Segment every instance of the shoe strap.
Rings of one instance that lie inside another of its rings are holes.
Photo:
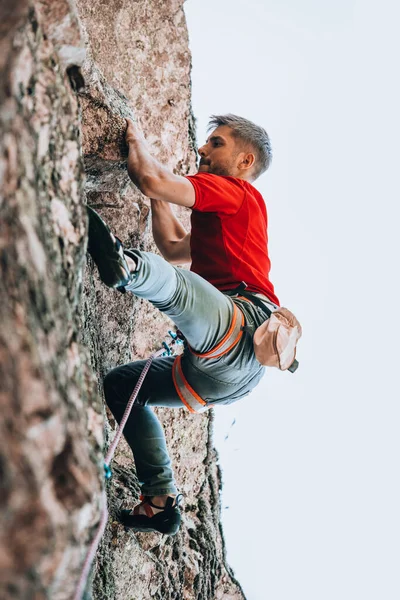
[[[170,497],[167,498],[166,503],[164,507],[158,506],[153,503],[152,502],[149,497],[141,496],[140,499],[142,500],[141,504],[143,505],[147,515],[147,510],[146,505],[150,507],[155,508],[161,510],[165,510],[170,509],[173,507],[179,506],[183,498],[183,494],[178,494],[175,499]],[[152,514],[153,516],[153,510]]]

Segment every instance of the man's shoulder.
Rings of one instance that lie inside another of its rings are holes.
[[[263,197],[262,195],[256,187],[251,183],[243,179],[230,176],[222,175],[211,173],[204,172],[200,172],[195,174],[186,176],[187,178],[194,179],[198,181],[211,182],[222,185],[227,184],[233,185],[244,189],[250,192],[255,195]]]
[[[213,181],[218,182],[226,180],[239,181],[236,178],[212,173],[204,172],[199,172],[192,175],[188,175],[185,177],[192,179],[208,181]]]
[[[188,179],[193,180],[201,184],[202,183],[207,186],[219,188],[228,188],[232,186],[236,188],[244,189],[246,181],[234,177],[204,172],[200,172],[193,175],[186,176]]]

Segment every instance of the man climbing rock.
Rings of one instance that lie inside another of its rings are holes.
[[[219,404],[228,404],[246,396],[260,381],[265,369],[256,358],[253,346],[253,334],[280,305],[269,278],[270,264],[267,247],[267,214],[264,200],[252,184],[269,166],[271,159],[270,140],[265,130],[246,119],[232,115],[211,117],[210,136],[199,150],[200,162],[197,175],[185,177],[173,174],[152,157],[141,131],[132,121],[127,121],[126,140],[129,147],[128,171],[132,180],[151,201],[154,240],[163,257],[134,249],[124,249],[99,216],[89,208],[89,251],[98,267],[101,279],[108,286],[125,290],[146,299],[172,319],[186,339],[184,354],[177,358],[166,356],[154,360],[125,427],[124,434],[132,450],[143,495],[141,503],[132,510],[121,511],[121,522],[137,531],[157,531],[175,535],[180,525],[179,498],[163,431],[151,407],[185,408],[192,412],[201,412]],[[145,362],[137,361],[115,368],[107,374],[104,383],[106,402],[119,422]],[[171,203],[191,208],[191,233],[186,232],[171,210]],[[185,263],[191,263],[190,271],[177,266]]]

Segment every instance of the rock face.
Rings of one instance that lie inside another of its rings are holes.
[[[103,478],[102,457],[116,426],[109,413],[107,420],[100,381],[110,368],[136,358],[142,358],[160,346],[170,323],[146,302],[112,291],[101,284],[86,252],[87,230],[85,203],[95,206],[126,245],[155,251],[151,235],[149,203],[128,180],[125,166],[124,119],[127,115],[140,121],[155,156],[177,173],[186,174],[195,167],[194,128],[190,107],[190,58],[182,0],[116,0],[112,3],[99,0],[12,0],[1,4],[0,171],[1,186],[0,377],[1,419],[0,428],[0,598],[64,600],[73,597],[83,559],[100,519]],[[113,463],[113,477],[107,486],[110,517],[87,588],[87,596],[99,599],[243,599],[243,594],[226,563],[219,511],[220,475],[212,442],[212,413],[192,416],[182,411],[158,411],[166,432],[177,481],[185,497],[183,525],[176,538],[125,532],[113,518],[121,502],[131,507],[137,500],[139,489],[129,448],[122,442]],[[189,215],[182,210],[179,217],[187,224]]]

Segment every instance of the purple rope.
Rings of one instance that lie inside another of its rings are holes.
[[[73,600],[81,600],[85,587],[87,578],[99,544],[104,533],[108,518],[107,496],[104,488],[102,493],[103,503],[103,509],[100,522],[95,536],[88,550]],[[126,423],[130,415],[134,403],[154,358],[164,354],[166,349],[162,348],[150,356],[145,365],[134,389],[131,395],[116,434],[104,461],[105,465],[109,466],[121,437]]]
[[[104,532],[108,519],[107,498],[105,489],[104,488],[102,493],[103,505],[103,509],[100,522],[95,536],[91,544],[87,553],[73,600],[81,600],[85,589],[87,579],[90,571],[91,565],[95,556],[97,549]]]
[[[127,405],[123,416],[113,442],[110,447],[105,458],[105,464],[109,466],[115,452],[117,446],[121,438],[125,425],[130,415],[132,407],[134,403],[154,358],[155,358],[163,354],[166,350],[161,349],[151,355],[147,361],[143,369],[135,387],[131,395]]]

